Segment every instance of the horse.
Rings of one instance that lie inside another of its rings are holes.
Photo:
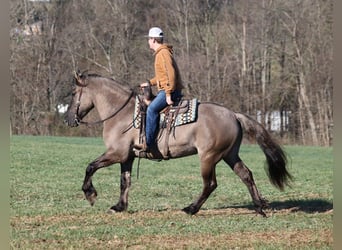
[[[266,157],[267,168],[265,170],[271,183],[282,192],[292,178],[287,168],[287,154],[281,146],[260,123],[248,115],[236,112],[213,102],[198,102],[197,110],[198,114],[196,121],[174,128],[173,135],[168,137],[169,160],[191,155],[198,154],[201,174],[203,181],[203,188],[198,198],[193,201],[190,205],[182,209],[186,214],[193,215],[197,213],[213,191],[217,188],[217,184],[215,168],[217,163],[222,160],[228,165],[247,187],[253,202],[256,213],[266,217],[264,209],[268,207],[268,201],[261,196],[254,181],[252,172],[241,159],[238,154],[244,133],[248,134],[248,139],[256,141]],[[81,121],[92,109],[96,109],[101,120],[96,123],[103,123],[103,138],[106,151],[87,166],[82,187],[85,197],[93,207],[97,197],[97,192],[92,182],[92,177],[97,170],[119,162],[121,167],[120,184],[120,194],[118,202],[107,211],[112,213],[126,211],[128,207],[128,195],[131,184],[131,175],[133,163],[137,157],[141,157],[139,152],[135,151],[133,146],[139,142],[139,130],[131,126],[133,117],[137,92],[113,79],[96,74],[81,73],[79,72],[74,74],[72,97],[65,116],[65,121],[71,128],[87,122]],[[158,148],[164,139],[165,134],[159,134]],[[156,154],[159,159],[160,155]]]

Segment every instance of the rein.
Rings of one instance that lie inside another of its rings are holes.
[[[93,122],[86,122],[79,118],[79,112],[80,102],[82,94],[83,87],[82,89],[81,87],[81,91],[76,105],[77,105],[75,116],[75,119],[78,124],[89,125],[96,125],[102,123],[107,120],[108,120],[118,114],[128,103],[131,98],[134,94],[134,92],[132,89],[131,93],[123,105],[117,110],[109,116],[101,120]]]

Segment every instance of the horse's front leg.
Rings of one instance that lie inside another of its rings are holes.
[[[133,159],[121,164],[121,170],[120,189],[120,195],[118,203],[110,208],[108,212],[109,213],[126,211],[128,207],[128,197],[129,189],[131,185],[131,174],[133,162],[134,159]]]
[[[95,160],[89,164],[87,168],[86,167],[86,172],[82,188],[83,191],[87,200],[89,201],[91,205],[94,205],[97,195],[96,189],[94,187],[92,183],[92,177],[97,170],[101,168],[109,166],[115,163],[114,154],[107,151],[107,152],[103,154]]]

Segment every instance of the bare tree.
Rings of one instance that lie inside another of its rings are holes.
[[[184,0],[172,2],[164,0],[158,2],[151,0],[136,1],[120,0],[77,0],[41,2],[34,2],[27,0],[14,0],[10,2],[11,42],[10,46],[11,98],[11,131],[15,134],[75,134],[63,130],[59,106],[67,104],[72,84],[72,70],[87,70],[112,77],[120,82],[135,87],[153,74],[153,54],[149,49],[145,35],[151,26],[160,26],[165,30],[166,42],[173,44],[176,58],[184,81],[186,97],[197,97],[202,101],[214,101],[240,112],[246,112],[256,117],[269,129],[273,128],[272,114],[279,112],[280,126],[275,132],[288,142],[299,142],[304,144],[327,145],[331,144],[332,110],[332,31],[331,26],[332,0],[297,0],[293,1],[265,0],[236,1],[232,0]],[[79,135],[99,135],[100,128],[85,128],[78,130]]]
[[[317,72],[321,72],[317,56],[323,56],[315,52],[325,49],[328,57],[323,58],[331,66],[331,29],[327,23],[328,19],[322,14],[322,8],[331,8],[331,4],[318,1],[294,1],[292,7],[283,9],[281,20],[285,31],[289,36],[290,45],[288,53],[291,57],[291,64],[293,64],[293,73],[296,84],[298,101],[299,106],[298,111],[300,126],[300,135],[303,144],[309,144],[320,145],[320,139],[318,134],[320,126],[328,126],[328,124],[319,124],[319,120],[315,118],[317,110],[315,107],[320,106],[320,99],[315,100],[315,91],[320,92],[320,88],[316,88],[322,84],[316,81],[322,79],[322,75],[318,78]],[[316,45],[322,43],[322,39],[329,42],[330,46],[321,47]],[[331,77],[325,78],[325,86],[331,85]],[[319,27],[318,23],[322,24],[322,19],[326,22],[323,26]],[[327,68],[328,72],[323,72],[323,75],[330,74],[330,70]],[[313,11],[312,6],[319,7]],[[329,110],[325,110],[329,114]]]

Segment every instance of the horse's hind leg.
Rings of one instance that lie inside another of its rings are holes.
[[[240,178],[244,183],[247,187],[251,196],[257,212],[258,213],[265,217],[266,217],[266,215],[262,209],[268,207],[267,201],[263,198],[261,196],[258,190],[254,181],[253,176],[251,171],[243,162],[238,156],[234,156],[236,157],[225,157],[224,160]]]
[[[215,160],[211,158],[204,161],[202,159],[201,164],[201,172],[203,180],[203,189],[201,194],[196,201],[189,205],[189,206],[182,209],[185,212],[192,215],[197,213],[201,207],[205,202],[212,192],[216,189],[217,185],[215,167],[217,161],[213,161]]]

